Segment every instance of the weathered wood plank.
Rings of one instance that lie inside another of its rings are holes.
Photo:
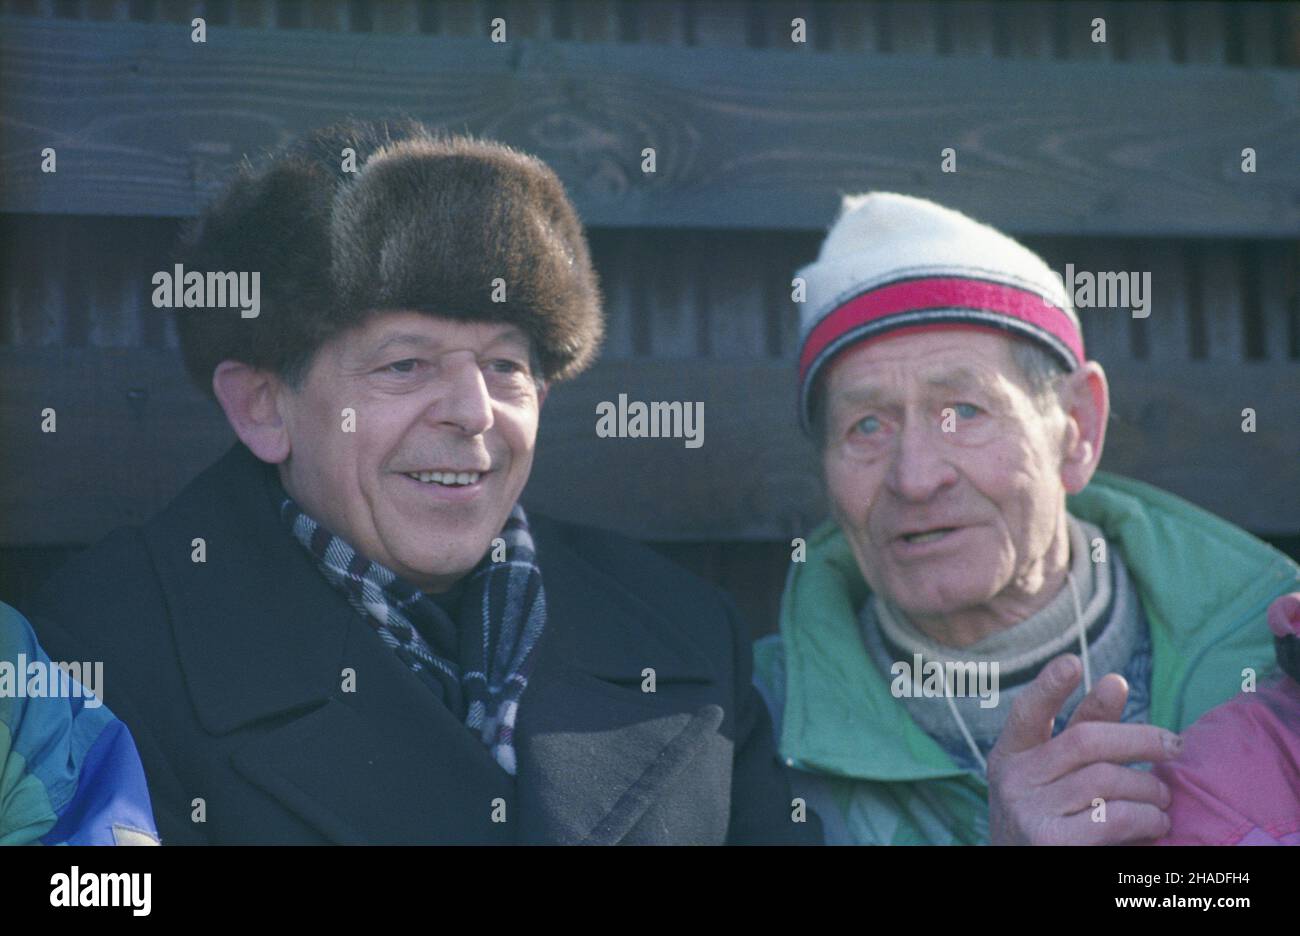
[[[1257,299],[1262,312],[1261,339],[1263,357],[1268,360],[1283,361],[1288,357],[1287,304],[1288,271],[1293,282],[1300,268],[1300,248],[1295,244],[1269,242],[1256,247],[1250,269],[1255,276],[1258,290]]]
[[[197,0],[161,0],[156,7],[156,19],[159,21],[182,24],[189,28],[192,19],[203,15],[202,8],[203,4]],[[263,2],[259,5],[264,8],[264,21],[266,25],[274,25],[275,5]]]
[[[623,4],[621,11],[616,9],[613,16],[613,27],[607,41],[623,40],[624,20],[631,39],[637,42],[664,45],[682,46],[687,43],[687,0],[665,0],[654,4]]]
[[[1140,245],[1137,253],[1139,269],[1151,272],[1153,293],[1150,315],[1141,323],[1146,335],[1147,356],[1150,361],[1171,364],[1188,360],[1191,354],[1191,343],[1187,303],[1189,274],[1183,245],[1172,243],[1157,243],[1148,245]]]
[[[386,0],[386,2],[374,4],[372,17],[374,33],[412,34],[418,32],[418,12],[414,0]]]
[[[698,313],[705,288],[701,281],[708,268],[707,261],[698,250],[690,249],[697,243],[690,235],[677,240],[678,250],[668,250],[668,236],[660,232],[655,232],[648,237],[638,236],[625,242],[628,259],[634,265],[631,280],[632,297],[631,310],[640,338],[636,344],[648,354],[660,359],[696,358],[701,354],[701,339],[705,324]]]
[[[1118,49],[1123,49],[1125,59],[1132,61],[1170,61],[1174,56],[1173,29],[1169,3],[1130,2],[1119,5],[1117,18],[1114,25],[1118,27],[1116,39]],[[1112,26],[1108,19],[1108,29]]]
[[[1057,4],[1046,0],[1027,0],[1027,2],[999,5],[1008,18],[1008,49],[1012,57],[1050,59],[1054,52],[1055,8]]]
[[[526,500],[534,508],[653,540],[781,539],[807,531],[825,512],[813,455],[794,427],[794,369],[785,363],[620,361],[603,363],[570,384],[554,388],[544,407],[537,457]],[[119,523],[139,521],[159,508],[233,440],[221,412],[188,384],[177,356],[164,350],[0,349],[0,434],[6,441],[6,457],[0,460],[0,546],[91,541]],[[1300,503],[1295,496],[1294,457],[1300,446],[1300,369],[1294,363],[1203,363],[1175,366],[1108,365],[1115,409],[1102,466],[1163,486],[1260,533],[1287,533],[1300,528]],[[616,402],[620,393],[639,401],[704,401],[704,446],[688,450],[681,439],[604,439],[595,437],[596,403]],[[40,411],[48,405],[58,411],[58,433],[40,433]],[[1254,435],[1240,432],[1241,409],[1255,408],[1259,429]]]
[[[1107,362],[1130,359],[1129,340],[1131,313],[1128,309],[1095,306],[1076,309],[1084,330],[1085,346],[1088,356]],[[1066,264],[1072,265],[1076,282],[1085,274],[1091,275],[1095,283],[1101,274],[1125,272],[1122,256],[1115,247],[1087,239],[1069,238],[1060,243],[1059,254],[1062,259],[1053,269],[1063,276],[1067,271]],[[1099,300],[1100,296],[1094,295],[1094,301]]]
[[[1175,9],[1183,17],[1184,29],[1185,60],[1189,62],[1218,64],[1224,62],[1226,57],[1225,38],[1225,4],[1211,0],[1191,0],[1176,5]]]
[[[844,191],[883,187],[938,198],[1014,232],[1292,236],[1300,229],[1300,163],[1283,159],[1266,160],[1247,186],[1224,169],[1224,155],[1248,140],[1263,152],[1287,153],[1300,125],[1300,75],[1274,70],[1019,62],[845,55],[789,56],[772,51],[513,40],[501,48],[485,39],[211,28],[207,47],[196,47],[183,26],[8,19],[0,41],[0,120],[7,143],[0,165],[0,211],[184,216],[194,214],[240,156],[349,113],[378,117],[410,112],[434,124],[487,133],[535,152],[560,172],[588,223],[611,226],[824,229]],[[960,140],[962,172],[941,179],[936,153]],[[37,154],[48,144],[60,150],[59,174],[41,174]],[[643,145],[657,147],[660,172],[647,178],[638,167]]]
[[[1198,271],[1205,320],[1208,356],[1213,360],[1226,362],[1241,361],[1245,359],[1243,336],[1243,319],[1242,272],[1236,250],[1207,252]],[[1300,396],[1296,403],[1300,407]]]
[[[762,359],[766,354],[768,340],[762,276],[757,274],[753,264],[754,257],[745,252],[731,251],[723,255],[707,258],[707,274],[699,277],[703,288],[702,307],[707,323],[707,355],[712,358],[731,359]]]
[[[960,56],[991,57],[994,53],[995,4],[990,2],[951,2],[944,5],[949,17],[950,39],[953,53]]]
[[[804,235],[793,241],[789,235],[772,234],[760,240],[754,252],[755,260],[753,267],[763,279],[762,302],[766,310],[769,357],[791,360],[798,356],[801,321],[801,306],[794,301],[792,296],[795,271],[816,255],[818,249],[813,235]],[[806,249],[800,250],[801,244],[807,244]]]
[[[577,0],[571,5],[573,20],[573,37],[581,42],[617,42],[619,38],[619,5],[616,0]]]
[[[128,9],[128,0],[91,0],[87,7],[86,12],[90,19],[101,21],[118,20],[125,20],[129,18]]]
[[[537,0],[509,0],[504,6],[504,11],[491,13],[492,17],[500,16],[507,22],[507,37],[511,41],[518,39],[550,39],[549,30],[551,19],[549,11],[545,11]]]
[[[692,45],[720,48],[727,47],[746,47],[749,43],[749,24],[746,8],[726,0],[695,0],[686,7],[690,36]]]
[[[348,3],[344,0],[316,0],[308,5],[307,12],[307,28],[330,31],[343,31],[348,28],[349,16]]]
[[[817,49],[829,47],[830,18],[814,4],[797,0],[759,0],[758,8],[762,29],[762,47],[780,51],[793,51],[810,53]],[[804,20],[804,42],[794,42],[791,37],[794,30],[792,23],[797,18]]]
[[[636,257],[629,257],[629,247],[619,235],[623,232],[612,232],[610,236],[589,239],[593,265],[598,272],[605,314],[605,339],[600,354],[605,358],[625,358],[635,354],[635,324],[631,307],[632,292],[631,271]]]
[[[446,36],[463,37],[487,36],[481,3],[477,0],[444,0],[439,7],[442,31]]]
[[[263,28],[271,28],[274,24],[274,7],[260,0],[235,0],[235,11],[234,18],[235,24],[242,27]]]
[[[882,4],[885,10],[888,27],[888,52],[907,55],[933,55],[937,50],[937,4],[931,0],[885,0]]]
[[[1282,64],[1294,67],[1300,65],[1300,4],[1293,4],[1282,9],[1278,15],[1279,21],[1283,24],[1282,31],[1283,50],[1284,54]]]
[[[1228,9],[1238,18],[1242,34],[1242,57],[1245,64],[1253,66],[1272,67],[1280,64],[1278,53],[1282,45],[1282,31],[1285,27],[1281,9],[1270,3],[1235,3]]]
[[[277,0],[272,4],[273,10],[273,19],[275,27],[281,29],[301,29],[307,25],[307,19],[302,0]],[[204,13],[208,12],[204,3]]]
[[[829,21],[829,43],[826,47],[836,52],[873,53],[878,49],[880,32],[880,7],[864,0],[844,0],[838,3],[831,0],[822,0],[813,6],[818,16]]]

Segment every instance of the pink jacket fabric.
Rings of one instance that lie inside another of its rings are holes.
[[[1155,767],[1155,772],[1172,790],[1171,831],[1154,845],[1300,845],[1300,681],[1285,673],[1259,686],[1256,693],[1243,693],[1210,711],[1183,732],[1184,748],[1178,759]],[[1269,626],[1279,638],[1300,639],[1300,596],[1292,595],[1279,599],[1269,611]]]

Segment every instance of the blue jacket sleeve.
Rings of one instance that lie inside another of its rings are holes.
[[[158,844],[158,837],[142,766],[130,732],[93,693],[101,691],[102,666],[92,661],[65,661],[76,665],[68,672],[53,663],[39,645],[28,621],[14,609],[0,602],[0,844]]]

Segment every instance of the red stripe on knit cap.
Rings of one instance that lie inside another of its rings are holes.
[[[861,326],[902,313],[941,308],[973,309],[1003,314],[1041,329],[1054,337],[1071,350],[1080,363],[1084,360],[1082,337],[1065,312],[1033,291],[1003,284],[960,277],[930,277],[889,284],[860,295],[834,310],[822,319],[808,336],[800,356],[800,380],[806,376],[809,368],[827,346],[840,336]]]

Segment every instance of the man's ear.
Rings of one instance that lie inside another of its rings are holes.
[[[280,398],[286,388],[276,375],[234,360],[225,360],[218,364],[213,373],[213,390],[230,424],[239,438],[261,461],[276,465],[286,460],[291,452],[288,430],[279,408]]]
[[[548,393],[550,385],[548,381],[542,381],[538,387],[537,396],[539,413]]]
[[[1066,428],[1064,436],[1061,471],[1063,485],[1068,493],[1078,493],[1089,483],[1101,459],[1109,413],[1109,395],[1108,382],[1100,363],[1088,360],[1079,370],[1062,378],[1065,382],[1061,400],[1066,413]]]

